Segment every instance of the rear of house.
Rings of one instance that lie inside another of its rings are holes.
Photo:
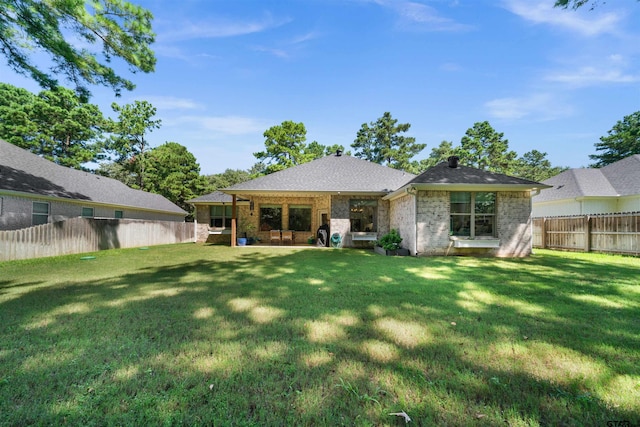
[[[467,254],[499,256],[528,256],[531,252],[531,195],[547,186],[535,182],[488,172],[444,162],[418,176],[345,155],[339,153],[223,189],[228,196],[223,209],[206,204],[204,199],[215,197],[211,194],[195,200],[199,241],[212,241],[215,233],[226,237],[223,241],[232,245],[234,205],[237,235],[257,238],[271,244],[273,231],[293,231],[295,244],[299,244],[316,237],[319,228],[326,224],[330,234],[344,247],[370,246],[391,229],[398,229],[403,240],[402,245],[414,255],[444,255]],[[215,212],[223,212],[224,218],[216,219]]]

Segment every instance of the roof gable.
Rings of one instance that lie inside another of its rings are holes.
[[[584,197],[612,197],[636,195],[640,194],[640,155],[633,155],[601,168],[580,168],[567,170],[542,182],[553,187],[543,191],[533,200],[537,203]]]
[[[223,190],[228,193],[271,192],[292,192],[363,193],[386,194],[399,187],[416,176],[415,175],[361,159],[345,155],[332,154],[319,159],[280,171],[242,183],[237,184]]]
[[[44,197],[49,197],[90,202],[183,215],[185,211],[161,195],[133,189],[114,179],[58,165],[12,144],[0,140],[0,191],[8,191]]]
[[[445,184],[476,185],[529,185],[533,187],[540,187],[540,183],[524,179],[465,166],[460,165],[454,168],[450,167],[448,162],[442,162],[427,170],[407,183],[410,184]]]

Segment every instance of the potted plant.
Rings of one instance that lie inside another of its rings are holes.
[[[391,231],[380,238],[376,243],[374,248],[375,252],[385,255],[409,255],[408,249],[401,248],[402,239],[397,229],[392,229]]]
[[[253,222],[247,222],[244,227],[244,236],[247,237],[247,244],[251,245],[255,243],[259,240],[258,239],[255,234],[257,227]]]

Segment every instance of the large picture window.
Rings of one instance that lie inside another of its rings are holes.
[[[350,199],[350,232],[373,232],[377,231],[377,200]]]
[[[486,192],[451,192],[450,197],[450,233],[455,236],[466,236],[470,237],[485,236],[495,237],[495,215],[496,193]]]
[[[232,214],[232,205],[215,205],[210,207],[210,227],[215,228],[222,229],[231,228]]]
[[[48,223],[49,211],[49,203],[45,202],[33,202],[32,207],[32,225],[39,225]]]
[[[311,206],[305,205],[289,205],[289,230],[300,231],[311,231],[311,222],[312,210]]]
[[[279,205],[262,205],[260,208],[260,231],[279,230],[282,228],[282,207]]]

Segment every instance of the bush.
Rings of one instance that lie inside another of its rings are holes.
[[[386,250],[396,250],[400,248],[400,243],[402,242],[402,238],[400,237],[399,233],[396,229],[392,229],[389,233],[380,238],[377,242],[377,245],[380,246]]]

